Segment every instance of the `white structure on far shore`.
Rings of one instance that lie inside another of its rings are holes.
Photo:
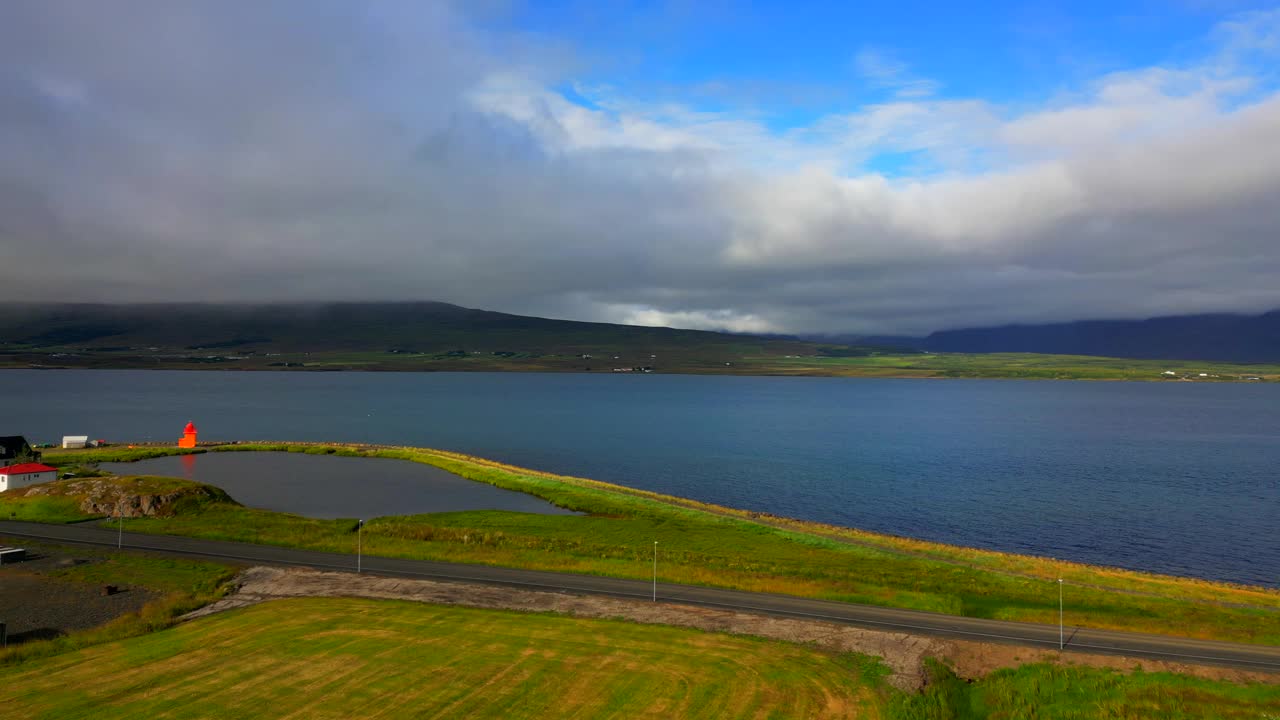
[[[0,468],[0,492],[26,487],[37,484],[57,480],[57,469],[49,466],[37,463],[24,463]]]
[[[62,440],[62,449],[79,449],[87,447],[88,443],[88,436],[64,436]]]

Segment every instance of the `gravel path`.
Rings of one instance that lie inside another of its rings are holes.
[[[157,596],[154,592],[140,588],[122,588],[120,593],[104,596],[99,586],[64,580],[47,575],[49,571],[73,564],[94,561],[86,558],[54,553],[38,555],[25,562],[0,567],[0,621],[7,623],[8,641],[11,645],[28,640],[55,637],[71,631],[92,628],[125,614],[136,611]]]

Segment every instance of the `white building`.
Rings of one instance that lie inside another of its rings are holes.
[[[37,463],[24,463],[0,468],[0,493],[7,490],[21,488],[41,483],[57,480],[57,469],[49,466]]]
[[[88,436],[64,436],[62,440],[62,449],[76,449],[85,448],[88,444]]]

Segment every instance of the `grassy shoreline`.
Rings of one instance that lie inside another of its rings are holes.
[[[1057,577],[1068,581],[1067,624],[1280,645],[1280,590],[1173,577],[946,545],[747,512],[588,479],[554,475],[451,452],[408,447],[298,443],[247,443],[201,447],[199,451],[283,451],[401,459],[433,465],[467,478],[540,497],[586,516],[544,516],[484,511],[374,519],[365,526],[365,551],[374,554],[648,579],[654,538],[661,544],[661,580],[1021,621],[1057,622]],[[130,530],[348,552],[353,544],[354,520],[319,520],[211,502],[174,517],[127,521]],[[183,452],[170,446],[48,453],[46,462],[65,465],[114,460],[135,460]]]
[[[668,374],[796,377],[846,377],[912,379],[1002,379],[1266,383],[1280,381],[1280,365],[1187,360],[1157,360],[1029,353],[913,353],[871,352],[851,356],[831,355],[762,355],[758,348],[744,347],[710,358],[662,354],[660,360],[628,355],[619,361],[599,362],[594,366],[572,354],[454,355],[359,351],[336,351],[233,355],[194,354],[188,357],[158,357],[79,349],[53,353],[0,352],[0,369],[106,369],[231,370],[275,372],[367,371],[372,372],[519,372],[613,374],[614,365],[629,369],[653,365],[653,373]]]

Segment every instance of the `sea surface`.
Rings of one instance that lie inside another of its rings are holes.
[[[742,508],[963,545],[1206,578],[1280,586],[1280,385],[982,380],[928,380],[489,373],[278,373],[179,371],[0,370],[1,434],[24,434],[34,442],[81,434],[115,441],[176,440],[189,419],[198,425],[201,439],[359,441],[435,447]]]

